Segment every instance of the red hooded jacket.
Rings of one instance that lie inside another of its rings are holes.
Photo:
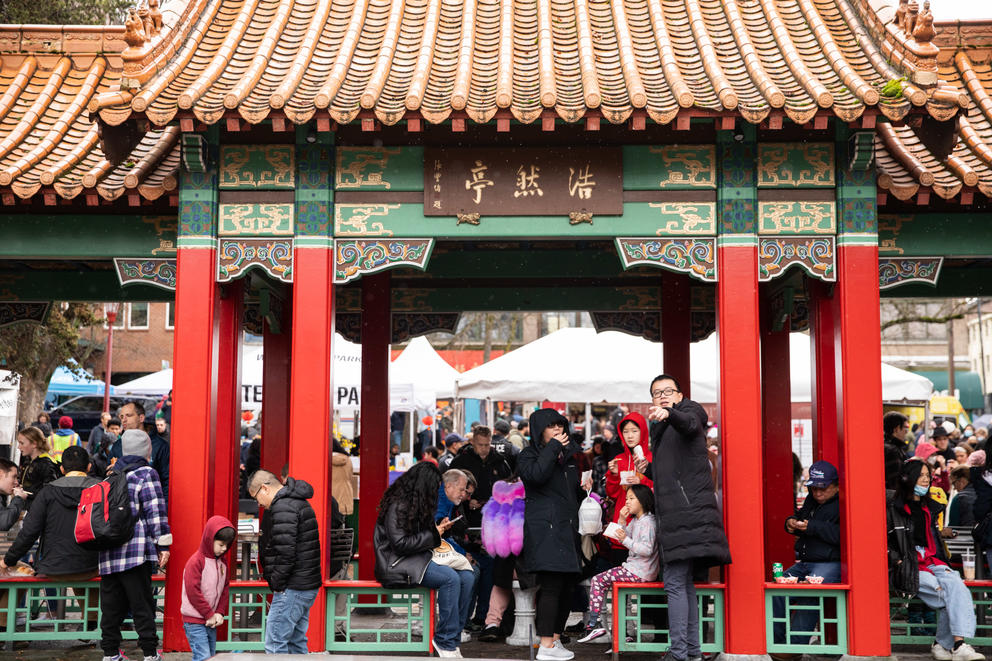
[[[214,555],[213,548],[214,538],[218,531],[226,527],[234,528],[233,524],[224,516],[212,516],[205,525],[198,551],[190,557],[184,568],[181,612],[184,623],[203,624],[215,613],[226,614],[230,579],[227,563],[227,551],[219,557]],[[237,538],[232,544],[237,543]]]
[[[622,430],[627,421],[633,421],[641,429],[641,436],[639,444],[648,463],[652,461],[647,421],[640,413],[632,412],[622,418],[617,426],[617,434],[621,442],[622,452],[617,458],[617,473],[608,470],[606,476],[606,495],[615,501],[614,510],[611,521],[619,524],[620,510],[625,506],[627,486],[620,484],[620,473],[626,471],[636,471],[633,452],[624,440]],[[640,483],[652,489],[653,485],[652,480],[643,474],[639,473]],[[615,540],[610,539],[613,548],[624,548],[624,546]]]

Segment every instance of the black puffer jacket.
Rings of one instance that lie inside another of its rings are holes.
[[[98,483],[96,479],[86,476],[64,476],[49,483],[38,495],[23,522],[23,526],[3,559],[8,566],[13,566],[30,551],[33,544],[40,536],[42,541],[39,551],[41,559],[35,568],[37,573],[47,575],[72,574],[96,570],[98,562],[98,552],[81,548],[75,543],[74,530],[77,508],[83,489]]]
[[[449,469],[457,469],[471,472],[477,482],[477,486],[471,498],[484,505],[492,496],[492,489],[495,482],[508,478],[513,472],[513,458],[499,453],[495,447],[491,448],[485,459],[481,458],[470,444],[466,444],[450,464]],[[470,527],[481,527],[482,513],[480,509],[469,511],[468,521]]]
[[[885,485],[887,490],[893,490],[898,488],[900,474],[903,464],[907,458],[907,452],[908,444],[904,441],[893,436],[889,436],[884,439],[883,447],[885,478]]]
[[[839,496],[835,496],[821,505],[809,494],[793,519],[808,522],[806,531],[797,530],[793,533],[797,538],[795,544],[796,558],[801,561],[810,562],[826,562],[841,561],[840,544],[840,517]]]
[[[579,445],[572,440],[566,447],[556,440],[546,443],[542,441],[545,428],[559,422],[568,430],[568,421],[554,409],[540,409],[530,416],[531,443],[517,457],[517,471],[526,488],[523,549],[519,563],[526,572],[554,572],[579,573],[581,569],[579,551],[578,516],[580,477],[575,457],[581,450]]]
[[[430,524],[423,530],[415,534],[408,534],[402,528],[399,522],[399,504],[393,504],[377,523],[374,530],[375,568],[376,580],[386,587],[402,587],[420,584],[432,556],[432,550],[441,544],[441,539],[435,526]]]
[[[981,522],[988,516],[992,516],[992,485],[984,479],[984,474],[985,470],[984,466],[980,466],[971,468],[970,475],[970,484],[974,486],[975,498],[973,508],[974,520],[976,524]],[[977,540],[983,548],[992,548],[992,526],[984,540]],[[992,449],[987,449],[986,452],[992,451]]]
[[[19,478],[21,487],[30,494],[27,500],[28,509],[45,486],[61,477],[59,466],[48,454],[43,454],[23,465]]]
[[[650,432],[652,457],[651,473],[654,489],[659,548],[664,563],[691,560],[698,566],[726,565],[731,561],[728,543],[723,526],[722,517],[715,494],[705,440],[707,416],[704,409],[697,403],[687,398],[668,409],[669,419],[653,425]]]
[[[305,481],[288,478],[286,483],[276,494],[270,506],[263,514],[260,529],[259,548],[263,576],[273,591],[282,591],[286,589],[303,590],[317,589],[321,584],[320,565],[320,546],[317,521],[314,511],[307,500],[314,495],[313,488]]]

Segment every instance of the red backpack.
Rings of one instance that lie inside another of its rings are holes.
[[[77,511],[74,531],[76,543],[87,550],[106,550],[123,545],[133,537],[136,520],[132,512],[126,475],[133,467],[122,472],[112,471],[105,480],[82,491]]]

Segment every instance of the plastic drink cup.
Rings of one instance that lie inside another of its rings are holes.
[[[639,444],[633,448],[633,452],[634,456],[638,459],[644,459],[644,453],[642,448]]]
[[[975,580],[975,555],[970,551],[965,551],[962,555],[962,571],[964,580]]]

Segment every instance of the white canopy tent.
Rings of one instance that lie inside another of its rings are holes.
[[[598,332],[588,328],[568,328],[548,335],[462,374],[457,380],[457,396],[464,398],[490,399],[497,401],[538,401],[646,403],[650,401],[648,386],[651,379],[663,370],[662,344],[614,331]],[[705,340],[690,345],[691,377],[691,396],[699,403],[717,402],[719,369],[717,336],[713,334]],[[928,399],[933,387],[929,379],[882,363],[883,399],[889,401]],[[810,337],[800,333],[792,333],[790,340],[792,402],[811,402]]]
[[[396,359],[390,364],[390,381],[398,383],[416,383],[418,387],[433,391],[438,399],[453,397],[455,393],[455,383],[460,373],[440,356],[427,339],[423,336],[414,338]]]
[[[359,408],[361,375],[361,346],[350,342],[336,334],[334,342],[334,354],[333,379],[335,399],[335,410],[352,413]],[[428,373],[417,379],[407,378],[400,374],[395,374],[391,365],[390,372],[390,410],[403,411],[414,411],[418,409],[433,411],[436,399]],[[256,410],[261,407],[263,372],[263,351],[260,346],[245,349],[242,358],[242,408]],[[115,395],[162,395],[171,390],[173,381],[173,369],[166,369],[117,386],[115,390]]]

